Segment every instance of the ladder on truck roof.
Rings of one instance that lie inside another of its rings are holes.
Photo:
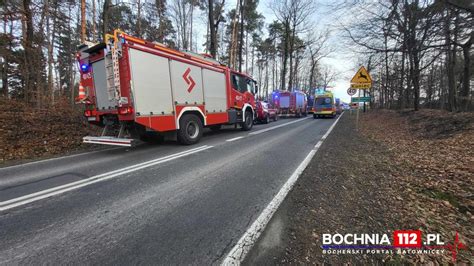
[[[121,44],[117,37],[116,39],[116,34],[112,35],[106,35],[106,53],[104,58],[105,62],[106,80],[108,97],[110,101],[113,100],[119,101],[120,97],[120,83],[119,62],[119,58],[121,55]]]

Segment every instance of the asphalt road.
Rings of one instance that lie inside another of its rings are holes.
[[[10,167],[0,168],[0,264],[68,264],[77,263],[100,264],[218,264],[278,191],[334,121],[333,119],[314,119],[310,117],[300,119],[283,119],[267,125],[256,125],[252,131],[246,132],[229,128],[217,133],[208,132],[199,144],[192,146],[181,146],[173,142],[156,145],[145,144],[131,149],[121,148],[76,155]]]

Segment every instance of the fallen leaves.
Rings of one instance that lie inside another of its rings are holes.
[[[89,134],[97,134],[97,129],[89,125],[84,119],[82,115],[82,111],[79,107],[73,108],[68,101],[60,101],[52,106],[41,108],[32,107],[20,101],[9,99],[10,100],[2,99],[0,103],[0,164],[7,161],[27,159],[36,159],[47,156],[69,153],[77,150],[88,149],[92,147],[82,144],[82,137]]]
[[[395,181],[393,190],[403,191],[406,195],[402,198],[403,204],[398,211],[402,213],[403,222],[407,227],[418,224],[423,232],[441,233],[445,241],[452,241],[455,232],[459,232],[467,242],[469,250],[458,255],[458,261],[472,262],[473,257],[474,235],[472,230],[474,206],[474,133],[473,127],[474,113],[452,113],[436,110],[424,110],[417,112],[407,111],[399,112],[378,110],[362,116],[360,126],[363,135],[384,144],[393,155],[392,163],[398,170],[393,173]],[[425,257],[421,256],[417,261],[428,260],[444,263],[450,263],[450,253],[439,262],[439,257],[429,256]],[[401,196],[395,198],[400,201]]]

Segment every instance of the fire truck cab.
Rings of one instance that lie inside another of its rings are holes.
[[[116,29],[113,35],[108,35],[104,43],[82,47],[77,54],[81,75],[80,86],[85,92],[85,96],[79,100],[86,108],[84,114],[89,122],[104,127],[102,136],[85,136],[82,141],[89,143],[125,146],[132,146],[137,138],[144,139],[153,134],[175,133],[176,139],[181,143],[187,145],[197,143],[202,136],[204,127],[217,129],[226,124],[240,124],[243,130],[250,130],[253,125],[255,111],[255,100],[254,96],[257,92],[257,83],[250,76],[235,71],[207,56],[171,49],[162,44],[150,42],[130,36]],[[118,136],[109,136],[108,132],[113,126],[118,127]]]

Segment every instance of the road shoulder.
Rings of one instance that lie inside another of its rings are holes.
[[[390,154],[385,147],[356,133],[353,117],[347,114],[343,116],[299,179],[268,225],[267,228],[246,259],[245,264],[283,264],[292,263],[301,264],[314,263],[318,264],[325,263],[337,264],[348,263],[375,263],[392,259],[384,255],[323,255],[321,247],[321,237],[323,233],[388,233],[387,230],[399,227],[397,214],[390,211],[391,207],[398,203],[390,201],[390,172]]]

